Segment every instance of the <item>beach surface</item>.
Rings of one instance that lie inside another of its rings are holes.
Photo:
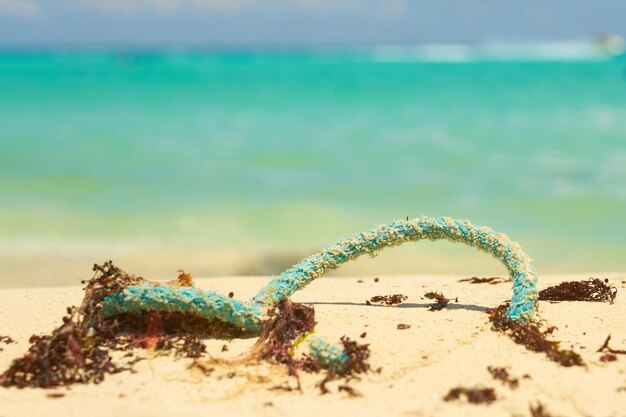
[[[247,416],[381,416],[531,416],[530,408],[542,404],[550,416],[626,416],[626,355],[616,355],[617,360],[603,363],[598,349],[610,333],[610,347],[626,350],[626,273],[539,276],[539,290],[567,280],[607,277],[618,290],[615,303],[585,302],[539,303],[539,317],[555,328],[551,337],[580,354],[587,366],[563,367],[547,359],[544,354],[528,351],[503,334],[493,331],[485,310],[499,305],[511,296],[511,283],[475,284],[458,281],[469,276],[435,275],[344,277],[318,279],[293,297],[295,301],[314,305],[316,314],[315,335],[336,342],[343,335],[370,345],[372,369],[383,368],[347,383],[362,395],[354,397],[339,388],[346,381],[335,381],[328,384],[329,394],[321,395],[318,385],[323,374],[301,374],[302,392],[297,391],[295,379],[288,376],[285,366],[265,364],[231,365],[213,364],[210,376],[191,366],[193,359],[179,359],[149,351],[140,352],[145,359],[134,365],[135,371],[106,376],[102,383],[51,389],[0,388],[0,417],[44,415],[50,417],[89,416]],[[13,360],[26,352],[31,334],[47,334],[59,325],[67,306],[80,304],[83,294],[80,286],[0,289],[0,335],[12,337],[17,343],[0,344],[0,370],[5,370]],[[200,288],[234,293],[235,298],[245,299],[253,295],[270,278],[266,277],[227,277],[195,280]],[[205,340],[208,358],[232,359],[248,350],[257,338],[230,340]],[[464,398],[448,402],[443,399],[455,387],[495,389],[496,400],[489,404],[471,404]],[[372,296],[404,293],[408,298],[402,305],[391,307],[365,304]],[[519,386],[514,389],[492,378],[489,367],[506,367],[511,378],[519,378]],[[422,298],[427,291],[439,291],[452,300],[442,311],[429,311],[432,300]],[[398,324],[408,324],[410,328],[399,330]]]

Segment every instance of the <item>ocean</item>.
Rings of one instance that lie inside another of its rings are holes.
[[[325,244],[362,229],[401,218],[424,215],[466,218],[506,233],[523,245],[541,272],[626,271],[626,59],[598,54],[509,54],[469,53],[464,49],[420,49],[380,48],[285,50],[121,49],[0,51],[0,286],[70,283],[90,275],[89,264],[112,257],[153,276],[163,277],[188,264],[196,275],[279,273],[281,268]],[[363,261],[360,269],[348,269],[346,273],[492,272],[496,261],[465,248],[450,248],[444,243],[420,243],[380,259]]]

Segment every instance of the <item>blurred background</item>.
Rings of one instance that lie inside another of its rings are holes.
[[[91,277],[91,264],[112,258],[123,269],[154,279],[173,278],[180,267],[197,276],[277,274],[299,258],[358,230],[407,217],[449,215],[488,225],[522,243],[541,273],[561,272],[626,271],[626,60],[624,53],[626,2],[615,0],[597,2],[485,0],[333,0],[0,0],[0,286],[63,285]],[[419,242],[350,264],[336,273],[369,276],[388,273],[506,274],[498,262],[474,250],[442,242]]]

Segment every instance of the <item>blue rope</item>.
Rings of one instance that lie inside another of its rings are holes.
[[[282,299],[290,296],[316,279],[347,262],[365,254],[372,255],[385,248],[424,239],[460,242],[492,254],[505,265],[513,281],[513,294],[507,316],[510,320],[524,322],[529,321],[534,313],[538,294],[536,289],[537,273],[531,264],[532,260],[522,250],[519,244],[510,240],[506,235],[495,232],[487,227],[474,225],[467,220],[457,220],[446,217],[422,217],[404,221],[398,221],[361,232],[344,239],[302,260],[272,280],[247,302],[241,302],[212,291],[203,291],[197,288],[146,284],[129,287],[118,293],[108,296],[104,302],[104,313],[108,316],[124,313],[134,313],[154,310],[192,314],[209,319],[218,319],[257,334],[262,330],[263,312]],[[345,362],[346,358],[341,348],[319,340],[310,344],[311,355],[326,365]]]

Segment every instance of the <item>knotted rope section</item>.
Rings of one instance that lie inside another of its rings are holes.
[[[364,231],[344,239],[302,260],[270,281],[250,300],[242,302],[212,291],[203,291],[197,288],[145,284],[129,287],[118,293],[108,296],[104,303],[104,314],[110,316],[125,313],[136,313],[148,311],[160,311],[190,314],[209,319],[218,319],[258,335],[262,327],[265,311],[283,299],[290,296],[316,279],[347,262],[365,254],[373,255],[384,248],[425,239],[460,242],[492,254],[505,265],[513,281],[513,293],[507,316],[512,321],[528,322],[534,313],[538,295],[536,289],[537,273],[531,264],[531,258],[525,254],[518,243],[510,240],[505,234],[497,233],[488,227],[474,225],[467,220],[458,220],[447,217],[422,217],[394,222]],[[318,340],[310,343],[311,354],[323,363],[334,366],[346,359],[339,347]]]

